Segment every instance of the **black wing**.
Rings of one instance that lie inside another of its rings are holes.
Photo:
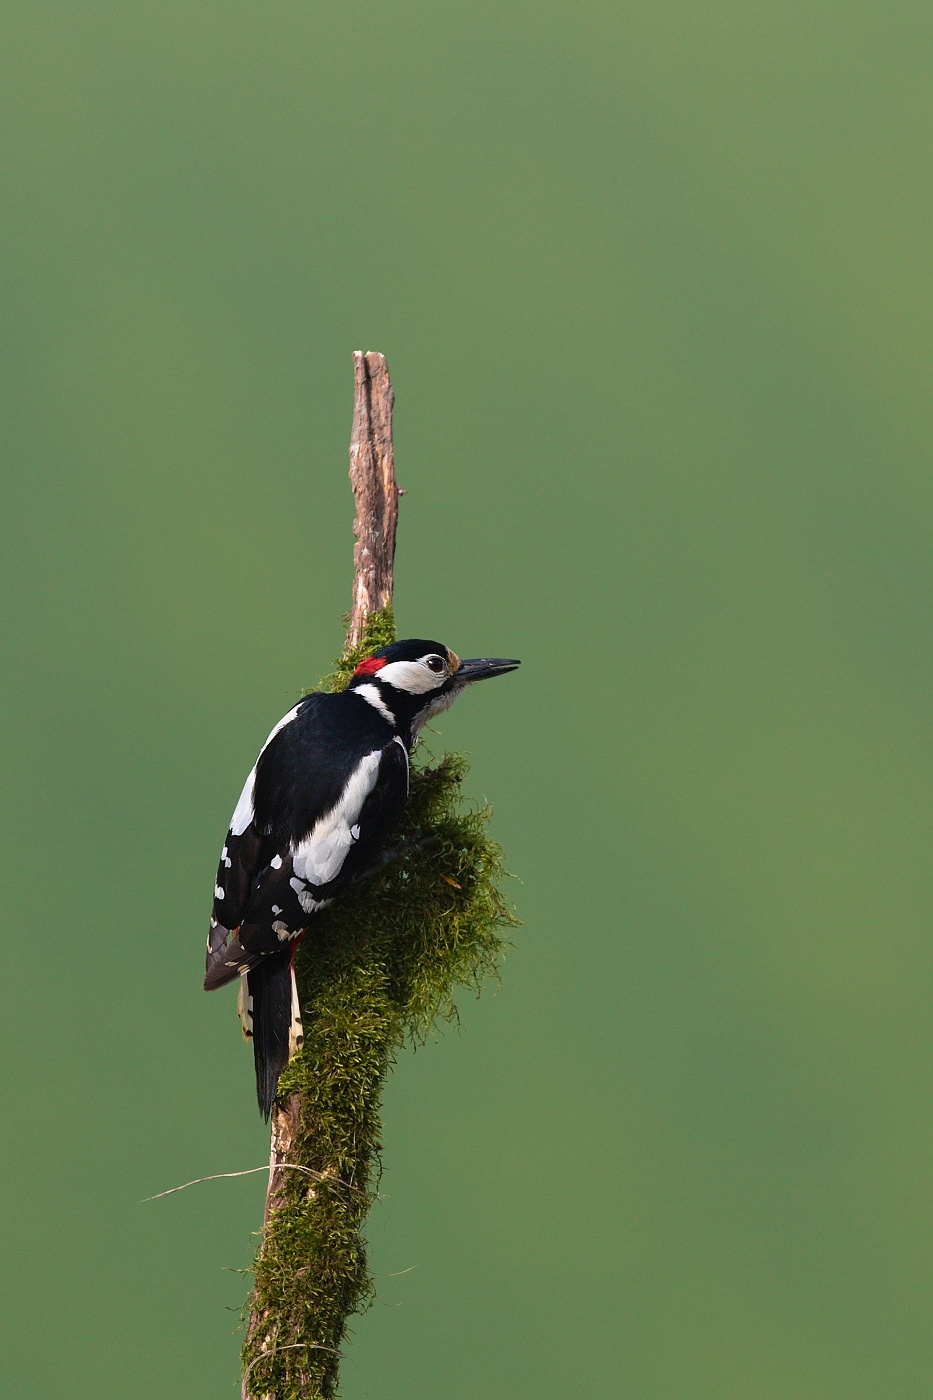
[[[273,732],[245,786],[221,856],[208,942],[206,990],[223,985],[303,934],[311,915],[352,879],[360,878],[375,866],[390,829],[403,813],[408,787],[408,754],[402,740],[392,734],[391,728],[365,701],[347,695],[307,697]]]
[[[303,716],[310,702],[319,697],[308,696],[287,713],[271,731],[245,783],[230,823],[218,866],[207,944],[205,990],[211,990],[231,980],[245,970],[243,952],[238,945],[237,935],[248,902],[258,876],[275,854],[275,843],[271,833],[264,831],[256,819],[256,788],[259,771],[265,766],[268,755],[282,746],[284,734]]]

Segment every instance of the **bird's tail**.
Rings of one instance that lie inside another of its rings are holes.
[[[279,1077],[289,1060],[303,1045],[303,1032],[293,965],[293,949],[283,949],[281,953],[265,957],[243,977],[238,1007],[245,1036],[253,1042],[257,1095],[260,1111],[268,1122],[275,1099]]]

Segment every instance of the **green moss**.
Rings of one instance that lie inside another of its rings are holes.
[[[501,891],[501,851],[486,833],[490,810],[463,811],[459,787],[468,767],[464,757],[450,753],[433,767],[413,761],[410,798],[399,838],[405,852],[379,876],[342,896],[335,906],[316,917],[314,935],[301,945],[296,964],[305,1030],[305,1048],[281,1076],[280,1096],[301,1095],[300,1123],[291,1159],[315,1173],[287,1172],[280,1204],[266,1228],[265,1247],[256,1262],[253,1305],[268,1314],[261,1336],[246,1343],[243,1358],[253,1393],[288,1400],[335,1396],[340,1347],[350,1316],[370,1303],[373,1291],[362,1230],[378,1184],[381,1138],[380,1101],[384,1078],[405,1041],[423,1042],[437,1021],[456,1017],[455,990],[464,986],[478,993],[485,979],[495,976],[506,945],[502,932],[517,922]],[[343,689],[358,661],[395,637],[390,609],[369,619],[362,647],[339,662],[323,688]]]
[[[356,647],[348,649],[345,654],[334,663],[334,670],[322,679],[317,689],[334,692],[345,689],[349,682],[357,665],[381,647],[391,644],[396,638],[393,610],[391,604],[385,608],[369,615],[364,623],[363,637]]]

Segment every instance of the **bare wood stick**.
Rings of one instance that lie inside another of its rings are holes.
[[[384,355],[377,352],[354,352],[354,406],[350,448],[350,478],[356,504],[353,596],[346,650],[360,644],[367,616],[392,604],[393,572],[399,491],[395,480],[392,429],[394,395]],[[300,1125],[301,1097],[296,1092],[284,1103],[275,1105],[272,1116],[269,1177],[264,1216],[264,1231],[278,1206],[292,1149]],[[247,1324],[247,1341],[262,1333],[267,1319],[253,1306]],[[241,1400],[276,1400],[272,1395],[255,1396],[248,1383],[253,1361],[242,1378]],[[271,1335],[260,1344],[263,1351],[270,1349]]]
[[[356,502],[353,599],[347,642],[348,649],[359,644],[367,616],[391,604],[393,591],[393,571],[399,493],[395,478],[392,433],[392,415],[394,395],[384,355],[374,352],[354,352],[355,385],[353,422],[350,449],[350,478]]]

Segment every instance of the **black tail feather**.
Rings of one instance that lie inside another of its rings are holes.
[[[263,1116],[268,1122],[275,1099],[279,1077],[289,1060],[290,1048],[290,1028],[292,1017],[291,965],[291,949],[287,948],[281,952],[265,957],[248,973],[248,988],[252,1003],[252,1031],[258,1103]]]

